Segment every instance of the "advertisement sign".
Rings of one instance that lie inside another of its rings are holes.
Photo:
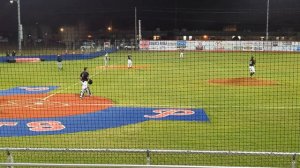
[[[182,48],[180,49],[185,48],[187,47],[187,42],[183,40],[179,41],[177,41],[177,48]]]
[[[140,41],[140,50],[167,51],[176,51],[181,49],[195,51],[276,51],[291,52],[295,51],[299,52],[300,45],[298,42],[280,41],[187,41],[183,40],[175,41],[149,41]]]

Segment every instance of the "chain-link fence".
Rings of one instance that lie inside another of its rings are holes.
[[[105,40],[98,40],[81,43],[63,42],[63,45],[44,48],[36,47],[25,47],[20,51],[8,46],[2,47],[0,61],[1,70],[0,101],[0,163],[13,162],[18,167],[17,163],[33,163],[27,167],[43,165],[33,165],[38,163],[57,164],[75,164],[70,166],[81,166],[76,164],[105,164],[97,166],[110,167],[106,164],[135,165],[179,165],[204,166],[295,167],[298,157],[299,148],[300,70],[298,65],[300,61],[299,42],[257,41],[141,41],[138,47],[121,41],[110,42]]]

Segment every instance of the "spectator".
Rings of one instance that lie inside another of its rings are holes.
[[[10,55],[10,51],[8,49],[6,52],[6,56],[9,57]]]
[[[13,50],[11,56],[16,56],[16,52],[17,51]]]

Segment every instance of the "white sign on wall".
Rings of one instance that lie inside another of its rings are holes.
[[[187,41],[183,40],[175,41],[155,41],[141,40],[140,43],[140,50],[167,51],[174,51],[183,49],[185,50],[208,51],[282,51],[293,52],[295,51],[300,52],[300,42],[277,41]]]

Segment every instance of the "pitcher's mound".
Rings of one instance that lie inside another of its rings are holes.
[[[209,80],[209,83],[214,84],[224,85],[231,86],[267,86],[276,85],[277,83],[276,81],[268,80],[246,77],[242,78],[233,78],[215,79]]]

